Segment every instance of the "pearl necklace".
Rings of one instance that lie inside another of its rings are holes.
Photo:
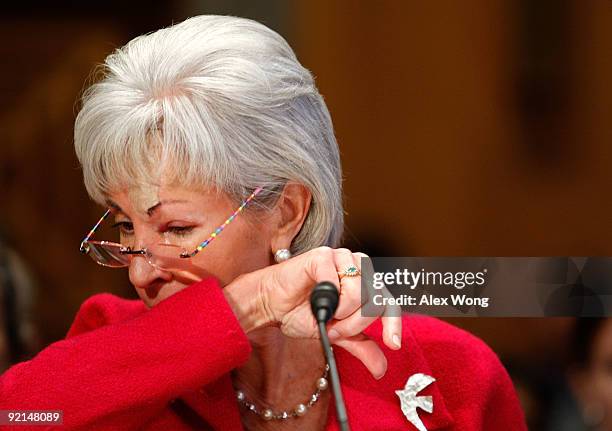
[[[236,393],[237,402],[249,411],[259,416],[267,421],[274,420],[285,420],[294,417],[299,417],[304,416],[311,407],[317,402],[320,397],[321,392],[328,388],[328,381],[329,365],[326,365],[323,376],[316,381],[316,390],[307,402],[298,404],[292,411],[286,411],[276,412],[268,408],[263,409],[247,399],[245,392],[237,389]]]

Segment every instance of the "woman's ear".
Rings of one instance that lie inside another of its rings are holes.
[[[296,183],[287,183],[284,188],[278,200],[275,208],[277,224],[275,233],[273,234],[271,244],[273,253],[279,249],[289,249],[293,240],[297,235],[302,227],[308,213],[310,207],[312,196],[310,192],[304,185]]]

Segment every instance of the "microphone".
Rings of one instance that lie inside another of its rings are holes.
[[[333,316],[337,308],[339,300],[339,294],[337,288],[330,282],[319,282],[314,288],[311,294],[310,302],[312,311],[317,321],[318,322],[322,321],[326,324]]]
[[[321,341],[328,364],[333,393],[335,401],[337,414],[337,418],[339,425],[341,431],[349,431],[348,419],[344,402],[341,390],[339,377],[333,352],[327,333],[326,324],[334,315],[338,305],[339,299],[339,294],[335,285],[330,282],[325,281],[317,284],[312,291],[310,298],[311,309],[314,316],[317,321]]]

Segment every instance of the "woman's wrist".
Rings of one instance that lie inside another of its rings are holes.
[[[248,333],[259,328],[272,325],[273,321],[270,314],[266,309],[265,302],[265,295],[263,287],[260,282],[261,278],[256,272],[241,275],[224,287],[223,292],[227,301],[245,333]]]

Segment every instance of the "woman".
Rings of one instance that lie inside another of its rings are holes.
[[[84,302],[66,338],[42,351],[34,360],[13,367],[0,380],[0,408],[29,408],[63,410],[66,428],[119,429],[323,430],[336,428],[325,362],[307,300],[314,283],[326,280],[340,286],[340,306],[328,329],[336,353],[350,423],[355,430],[524,429],[522,414],[508,376],[493,353],[476,338],[428,317],[362,318],[359,271],[361,254],[337,247],[343,228],[340,161],[329,113],[309,74],[280,35],[253,21],[231,17],[200,16],[131,41],[106,59],[104,77],[86,91],[75,126],[75,144],[89,196],[109,209],[83,241],[80,250],[106,266],[129,267],[129,277],[142,301],[128,301],[105,293]],[[421,395],[432,397],[433,411],[419,398],[421,410],[410,412],[410,396],[398,394],[411,378],[429,383]],[[96,240],[96,230],[111,217],[119,231],[118,244]]]

